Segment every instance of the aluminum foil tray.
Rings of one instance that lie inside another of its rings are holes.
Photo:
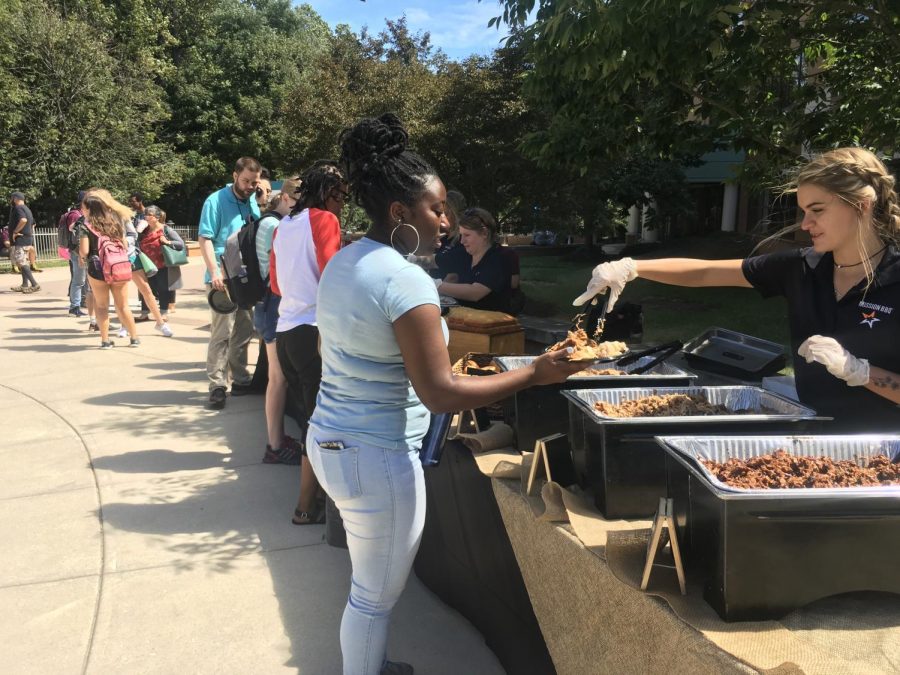
[[[894,435],[829,435],[797,436],[741,436],[731,437],[709,436],[667,436],[657,437],[657,442],[679,459],[685,458],[689,460],[688,468],[700,473],[709,483],[719,490],[733,493],[776,498],[793,497],[805,494],[820,497],[831,495],[847,496],[848,492],[869,494],[878,493],[896,494],[900,498],[900,486],[855,487],[851,488],[809,488],[751,489],[739,488],[720,482],[700,461],[705,460],[724,462],[732,458],[744,460],[771,453],[779,448],[795,456],[826,457],[836,461],[849,459],[863,467],[874,455],[882,454],[889,457],[895,462],[900,461],[900,434]]]
[[[678,379],[682,380],[686,378],[695,379],[697,375],[663,362],[645,373],[635,376],[645,380],[655,380],[664,381],[670,379]],[[503,371],[510,371],[525,367],[532,363],[538,356],[501,356],[494,359]],[[586,376],[574,375],[567,378],[571,380],[607,382],[628,380],[629,375],[608,375],[600,376],[594,375]],[[618,368],[627,372],[638,368],[648,363],[658,355],[653,354],[639,359],[635,362],[619,368],[614,362],[610,363],[600,364],[598,368]]]
[[[754,386],[722,386],[718,387],[671,387],[566,390],[561,393],[581,408],[594,422],[606,425],[647,425],[670,424],[674,422],[692,423],[712,423],[748,421],[784,421],[816,418],[815,411],[779,395]],[[677,393],[702,396],[711,403],[724,405],[735,414],[688,416],[615,418],[602,415],[592,406],[600,401],[617,404],[627,400],[637,399],[653,395],[675,394]],[[744,410],[758,410],[764,408],[772,411],[767,413],[739,413]]]

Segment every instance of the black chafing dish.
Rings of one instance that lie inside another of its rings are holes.
[[[700,463],[701,459],[724,461],[730,458],[746,459],[783,449],[790,454],[853,460],[863,465],[874,455],[883,454],[900,461],[900,435],[822,436],[659,437],[658,442],[666,452],[668,494],[673,500],[680,547],[689,574],[702,578],[705,598],[725,621],[776,618],[819,598],[852,591],[886,591],[900,594],[900,487],[801,488],[797,489],[742,489],[722,484]]]
[[[569,400],[569,434],[573,461],[579,484],[594,491],[595,504],[607,518],[633,518],[650,516],[657,510],[659,498],[666,492],[665,454],[654,440],[654,436],[720,433],[736,434],[751,429],[787,433],[804,430],[802,422],[816,418],[815,411],[771,392],[752,386],[725,386],[721,387],[686,387],[566,390],[561,393]],[[733,414],[696,416],[611,418],[604,416],[592,406],[600,401],[616,404],[632,399],[675,393],[698,395],[715,404],[724,404]],[[768,412],[747,414],[739,411],[764,409]]]
[[[656,365],[648,372],[637,375],[577,375],[569,377],[565,383],[533,387],[520,391],[504,401],[504,421],[516,430],[517,447],[520,452],[533,451],[535,440],[556,433],[565,433],[569,427],[567,401],[558,394],[564,389],[593,389],[617,387],[658,386],[688,386],[698,377],[694,374],[664,362]],[[537,356],[499,356],[494,360],[502,370],[509,371],[529,366]],[[597,369],[614,368],[628,372],[640,369],[654,360],[655,356],[647,356],[625,366],[618,366],[614,363],[596,365]]]

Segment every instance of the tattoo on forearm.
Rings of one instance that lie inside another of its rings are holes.
[[[876,376],[871,378],[872,383],[877,387],[887,389],[894,391],[900,390],[900,380],[890,375],[886,375],[882,376]]]

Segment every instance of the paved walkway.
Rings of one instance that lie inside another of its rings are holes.
[[[7,290],[19,277],[0,274],[0,400],[4,431],[0,436],[0,622],[0,673],[15,673],[340,673],[339,621],[350,583],[348,554],[323,543],[324,526],[295,527],[288,522],[297,497],[298,468],[260,463],[265,440],[262,396],[229,399],[225,411],[207,411],[205,370],[208,313],[197,259],[184,269],[187,290],[179,291],[173,340],[154,333],[152,323],[138,324],[144,344],[131,350],[122,339],[113,351],[100,351],[98,334],[87,332],[87,321],[66,316],[68,269],[52,268],[37,276],[44,290],[27,296]],[[417,674],[498,674],[504,672],[479,633],[412,578],[394,614],[389,655],[415,664]]]

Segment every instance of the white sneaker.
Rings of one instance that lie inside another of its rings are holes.
[[[155,327],[156,330],[160,332],[163,336],[168,337],[173,337],[174,333],[173,332],[167,323],[158,323]]]
[[[127,329],[125,327],[121,327],[118,332],[118,336],[119,338],[123,338],[128,337],[129,334]]]

